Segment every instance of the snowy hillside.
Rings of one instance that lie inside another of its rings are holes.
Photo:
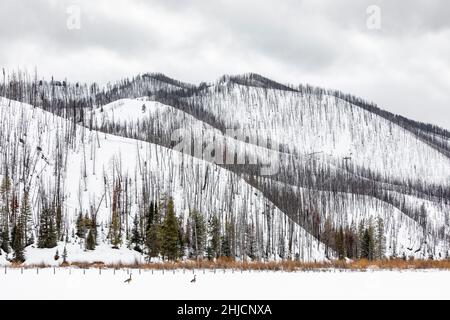
[[[450,240],[450,159],[446,145],[449,140],[445,130],[401,118],[402,122],[376,107],[340,93],[313,88],[283,85],[257,75],[225,76],[213,84],[189,85],[158,74],[145,74],[104,87],[62,83],[23,84],[22,94],[8,92],[7,96],[30,104],[4,98],[0,99],[0,147],[2,152],[1,175],[0,263],[22,260],[27,264],[59,264],[65,251],[69,262],[137,262],[195,258],[280,259],[318,260],[340,258],[358,258],[379,259],[389,256],[441,259],[448,256]],[[60,257],[52,260],[57,248]],[[18,252],[23,252],[23,259],[17,259]]]
[[[144,189],[150,199],[161,199],[166,196],[173,197],[176,211],[183,222],[187,220],[190,210],[197,210],[204,215],[206,221],[213,215],[219,218],[225,228],[225,221],[232,221],[240,226],[235,232],[236,242],[235,251],[237,256],[245,256],[245,236],[239,228],[252,228],[254,235],[254,250],[263,252],[273,259],[285,252],[306,260],[323,258],[323,248],[314,238],[293,222],[282,212],[255,189],[233,173],[209,163],[153,144],[92,131],[29,105],[1,100],[2,127],[8,135],[1,137],[7,146],[6,155],[11,155],[21,162],[25,159],[29,160],[32,168],[12,165],[4,168],[2,174],[5,178],[6,169],[14,184],[19,185],[17,196],[21,197],[23,188],[29,191],[32,208],[33,226],[38,227],[41,207],[40,199],[41,193],[52,194],[57,164],[62,161],[61,176],[61,199],[63,214],[60,228],[67,237],[69,242],[81,242],[85,240],[73,237],[76,220],[80,212],[85,215],[95,214],[99,229],[97,242],[107,243],[112,214],[113,190],[118,181],[125,184],[126,191],[121,216],[124,226],[122,243],[127,244],[127,239],[134,217],[141,214],[144,206],[141,195]],[[30,257],[30,261],[36,263],[36,259]],[[72,138],[66,136],[70,131]],[[33,232],[37,239],[36,228]]]

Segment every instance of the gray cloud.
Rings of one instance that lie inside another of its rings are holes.
[[[83,81],[99,81],[104,83],[147,71],[158,71],[188,82],[211,81],[226,73],[258,72],[281,82],[306,83],[339,89],[365,97],[392,111],[420,120],[436,123],[450,128],[450,66],[448,59],[450,52],[450,20],[448,16],[450,4],[442,0],[414,0],[406,2],[382,0],[345,0],[341,1],[295,0],[240,1],[220,0],[212,1],[190,0],[127,0],[2,0],[0,4],[0,67],[37,69],[44,75]],[[368,30],[366,26],[366,8],[374,4],[381,8],[382,30]],[[81,13],[81,30],[68,30],[66,26],[67,15],[66,10],[69,5],[80,5]]]

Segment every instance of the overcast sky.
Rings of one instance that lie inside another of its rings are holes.
[[[450,129],[450,2],[445,0],[415,0],[409,1],[375,0],[238,0],[167,0],[163,1],[143,0],[0,0],[0,66],[8,69],[27,68],[30,72],[36,66],[41,75],[83,82],[97,81],[103,83],[145,72],[160,72],[186,82],[214,81],[222,75],[256,72],[278,81],[296,84],[305,83],[342,90],[365,98],[388,110],[419,120],[438,124]],[[367,28],[367,20],[376,27],[374,11],[366,12],[369,5],[377,5],[381,11],[381,29]],[[75,15],[80,8],[80,19]]]

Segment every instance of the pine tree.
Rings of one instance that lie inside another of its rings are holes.
[[[147,234],[146,241],[146,245],[148,253],[149,258],[158,257],[161,251],[161,227],[159,224],[155,224],[150,227],[150,228]]]
[[[86,241],[86,250],[95,250],[96,245],[95,232],[91,229],[89,229],[88,234]]]
[[[62,240],[61,232],[62,226],[62,209],[61,204],[57,204],[56,207],[55,215],[56,225],[55,223],[57,238]]]
[[[209,222],[209,235],[208,256],[210,258],[217,258],[219,257],[220,245],[221,237],[220,222],[219,218],[216,216],[212,216]]]
[[[183,226],[183,220],[185,220],[181,217],[180,216],[177,220],[178,222],[178,226],[179,234],[178,232],[179,246],[179,251],[178,255],[179,257],[183,257],[185,254],[185,245],[186,247],[185,238],[185,230]]]
[[[86,228],[85,221],[81,212],[80,213],[77,218],[76,225],[76,236],[82,239],[84,239],[86,234]]]
[[[133,225],[131,238],[130,242],[134,245],[133,249],[139,252],[141,252],[142,251],[140,247],[142,238],[140,233],[139,218],[137,212],[136,214],[133,221]]]
[[[9,253],[9,245],[10,241],[9,236],[9,232],[8,223],[6,223],[3,227],[1,231],[1,247],[0,247],[5,253]]]
[[[180,250],[178,223],[177,218],[175,214],[173,201],[170,197],[167,204],[167,211],[164,220],[162,230],[162,255],[169,260],[177,260]]]
[[[357,255],[357,238],[355,230],[354,224],[352,223],[351,227],[346,227],[344,231],[344,236],[345,252],[347,257],[351,259],[353,259],[358,256]]]
[[[375,234],[375,230],[373,222],[372,217],[369,219],[368,230],[370,240],[369,245],[369,260],[373,260],[375,259],[376,243]]]
[[[57,240],[56,229],[54,219],[52,215],[52,210],[49,208],[44,208],[41,213],[40,218],[39,230],[38,243],[38,248],[54,248],[57,244]]]
[[[154,205],[153,201],[151,201],[146,218],[146,225],[145,230],[146,234],[147,234],[151,227],[154,221],[154,217],[155,213]]]
[[[340,226],[338,231],[336,232],[335,233],[336,250],[338,254],[339,259],[341,259],[341,260],[345,258],[345,251],[344,238],[344,234],[342,226]]]
[[[357,258],[363,258],[363,254],[362,249],[364,236],[366,228],[365,229],[364,221],[360,220],[358,228],[357,233],[358,242],[357,240]]]
[[[23,228],[23,234],[24,242],[25,246],[32,245],[34,241],[32,233],[32,225],[31,208],[29,202],[29,194],[26,190],[23,196],[20,209],[20,213],[21,221]]]
[[[148,226],[148,230],[146,232],[146,239],[145,244],[147,248],[147,251],[149,259],[154,257],[158,257],[161,251],[161,234],[162,234],[161,230],[160,217],[158,209],[155,204],[151,219],[149,218]]]
[[[365,229],[361,240],[361,258],[370,260],[371,255],[370,248],[370,244],[371,240],[369,230],[367,229]]]
[[[227,233],[225,233],[221,238],[221,251],[220,256],[227,257],[231,257],[231,246],[229,237]]]
[[[367,259],[370,260],[374,260],[376,257],[375,253],[376,249],[373,224],[372,225],[372,220],[369,220],[368,227],[364,230],[363,235],[361,239],[361,258]]]
[[[206,239],[206,226],[204,218],[199,212],[195,211],[191,213],[192,227],[192,235],[193,239],[192,241],[194,252],[196,258],[203,257],[205,249]]]
[[[19,224],[14,227],[15,232],[14,230],[15,237],[14,235],[13,249],[14,251],[13,262],[18,263],[22,263],[25,261],[24,250],[24,245],[23,226],[20,221]]]

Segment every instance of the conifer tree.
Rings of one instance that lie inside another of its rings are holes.
[[[93,229],[89,229],[86,241],[86,250],[95,250],[96,244],[95,231],[94,233]]]
[[[374,260],[376,258],[375,253],[376,255],[376,244],[375,229],[372,217],[369,219],[368,228],[369,236],[370,240],[369,245],[369,251],[370,255],[369,258],[370,260]]]
[[[336,250],[338,254],[339,259],[341,259],[341,260],[345,258],[345,249],[344,238],[344,234],[342,226],[340,226],[338,231],[335,234]]]
[[[220,221],[218,217],[216,216],[212,216],[209,222],[208,230],[209,235],[208,256],[208,257],[213,258],[218,258],[220,249],[221,234],[220,225]]]
[[[173,201],[171,197],[167,204],[167,211],[164,220],[162,230],[162,255],[169,260],[177,260],[180,250],[179,232],[178,227],[178,223],[177,218],[175,214]]]
[[[183,220],[180,216],[177,220],[178,222],[178,228],[179,234],[178,232],[179,246],[179,251],[178,255],[179,257],[183,257],[185,254],[185,245],[186,247],[185,238],[185,230],[183,226]]]
[[[363,258],[362,246],[364,241],[363,240],[366,228],[365,229],[364,221],[361,220],[359,223],[357,233],[357,237],[358,239],[357,244],[358,242],[357,249],[357,258]]]
[[[227,257],[232,257],[233,255],[233,236],[234,230],[232,225],[228,222],[226,222],[225,226],[225,230],[221,238],[221,249],[220,256]]]
[[[154,217],[155,213],[154,208],[154,204],[152,200],[150,203],[150,205],[147,213],[146,220],[146,224],[145,231],[146,235],[149,230],[154,221]]]
[[[76,225],[76,236],[80,238],[84,239],[86,234],[86,228],[85,221],[81,212],[80,213],[77,218]]]
[[[8,223],[5,223],[1,231],[1,234],[0,247],[5,253],[9,253],[9,245],[10,241],[9,236],[9,232]]]
[[[57,240],[56,229],[54,219],[52,216],[52,210],[46,207],[42,211],[40,217],[39,231],[38,242],[38,248],[54,248],[57,244]]]
[[[21,221],[23,228],[23,239],[25,246],[27,246],[33,244],[34,240],[32,234],[32,225],[31,208],[29,202],[29,195],[28,191],[25,191],[22,200],[20,209],[20,213]]]
[[[203,215],[196,211],[191,213],[192,229],[192,238],[193,236],[192,242],[194,253],[196,258],[203,257],[205,249],[206,239],[206,226],[205,221]]]
[[[133,222],[132,232],[130,242],[134,245],[133,249],[141,253],[141,247],[140,249],[141,241],[142,237],[141,236],[139,224],[139,218],[137,213],[136,212]]]
[[[363,235],[361,239],[361,258],[367,259],[369,260],[373,260],[376,258],[375,251],[375,247],[374,229],[372,224],[372,220],[369,220],[369,222],[368,226],[364,231]]]
[[[23,226],[20,221],[14,228],[15,232],[14,231],[15,237],[14,235],[13,249],[14,253],[13,258],[13,262],[18,263],[22,263],[25,261],[24,250],[24,245]]]
[[[231,246],[229,237],[227,231],[221,238],[221,249],[220,256],[227,257],[231,257]]]
[[[161,236],[162,232],[161,231],[160,216],[158,208],[155,203],[153,213],[150,221],[148,225],[148,229],[146,233],[146,239],[145,244],[147,248],[148,257],[151,258],[159,256],[161,249]]]

